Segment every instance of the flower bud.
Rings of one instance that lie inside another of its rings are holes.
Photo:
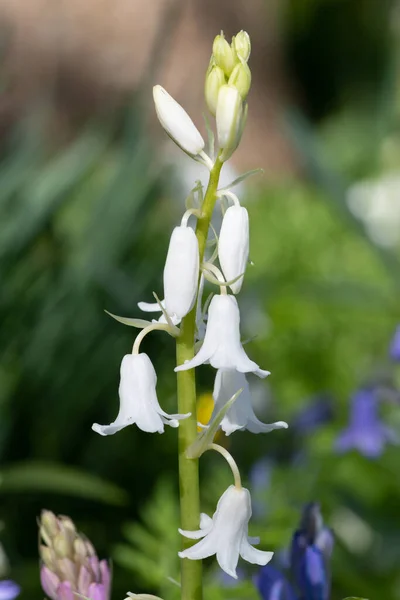
[[[216,36],[214,40],[213,47],[213,54],[216,65],[220,67],[223,71],[226,76],[229,77],[234,67],[236,61],[235,52],[226,40],[222,32],[221,34]]]
[[[92,548],[91,543],[79,535],[72,520],[67,517],[61,516],[57,517],[49,511],[43,511],[40,524],[40,533],[44,543],[40,545],[39,549],[42,562],[40,572],[42,587],[48,597],[52,600],[71,600],[76,596],[89,597],[93,600],[109,600],[110,594],[110,571],[107,561],[101,561],[100,568],[98,559],[93,548],[94,556],[90,557],[88,551],[87,544]]]
[[[158,85],[153,87],[153,96],[157,115],[160,122],[165,131],[180,148],[187,153],[194,156],[198,154],[203,150],[205,145],[204,140],[191,119],[182,106],[171,97],[162,86]]]
[[[194,304],[197,292],[198,279],[199,275],[199,254],[197,238],[193,230],[190,227],[180,226],[174,229],[171,237],[164,270],[164,283],[165,305],[167,313],[182,318],[190,311]]]
[[[246,62],[247,62],[250,56],[251,49],[251,45],[250,38],[247,32],[242,30],[234,37],[233,42],[233,46],[236,53],[239,58]]]
[[[243,207],[234,205],[228,208],[223,219],[219,238],[218,249],[219,260],[224,276],[227,281],[234,279],[245,272],[249,251],[249,222],[247,210]],[[242,285],[243,277],[240,278],[229,286],[234,294],[238,294]]]
[[[236,65],[233,70],[229,79],[228,84],[234,86],[239,92],[241,96],[242,100],[245,100],[248,94],[250,88],[251,82],[251,72],[246,62],[241,62]]]
[[[243,119],[244,119],[242,98],[236,87],[229,85],[225,85],[220,88],[218,99],[216,117],[216,123],[219,146],[223,151],[219,159],[226,161],[233,153],[237,147],[241,137],[241,133],[243,129]]]
[[[211,114],[214,116],[216,115],[217,104],[219,91],[222,85],[226,84],[226,81],[224,73],[222,69],[216,65],[213,65],[207,73],[205,83],[205,97],[208,108]]]

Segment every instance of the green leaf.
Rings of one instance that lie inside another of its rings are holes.
[[[0,469],[0,493],[7,493],[12,492],[23,493],[30,491],[56,493],[84,498],[114,505],[124,505],[128,503],[128,495],[124,490],[113,484],[74,467],[70,467],[55,463],[28,461],[15,464],[8,468]]]
[[[226,414],[243,390],[243,388],[236,392],[217,414],[209,426],[202,431],[197,437],[195,441],[187,448],[186,453],[188,458],[192,459],[200,457],[208,448],[213,442],[214,438],[223,419]]]
[[[151,324],[151,322],[147,320],[134,318],[122,317],[109,312],[109,311],[105,310],[106,313],[113,318],[119,322],[125,325],[134,327],[139,328],[144,328]]]
[[[250,170],[246,172],[231,182],[226,186],[225,186],[219,190],[218,189],[218,193],[222,193],[225,191],[223,190],[228,190],[233,187],[234,187],[243,181],[252,176],[259,173],[264,173],[264,169],[260,168],[255,168],[257,169]]]

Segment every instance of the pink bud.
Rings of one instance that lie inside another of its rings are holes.
[[[42,587],[46,594],[52,600],[57,600],[57,592],[60,581],[56,574],[50,571],[46,566],[42,566],[40,570],[40,575],[41,583]]]
[[[92,600],[108,600],[108,594],[106,589],[104,585],[102,584],[91,584],[89,588],[88,595],[89,599]]]
[[[71,584],[68,582],[62,582],[58,588],[58,592],[56,600],[76,600],[76,597],[73,592]]]

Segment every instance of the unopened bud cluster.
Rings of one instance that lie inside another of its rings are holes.
[[[213,46],[213,52],[205,81],[205,98],[209,110],[216,119],[219,146],[223,149],[222,159],[227,160],[238,146],[243,132],[247,116],[247,108],[246,99],[250,89],[251,81],[251,72],[247,63],[251,51],[250,38],[246,32],[242,31],[232,38],[231,44],[229,44],[222,33],[215,38]]]
[[[39,550],[42,563],[40,575],[43,589],[50,600],[76,600],[78,594],[91,600],[110,600],[110,569],[106,560],[99,561],[94,548],[88,540],[77,532],[74,524],[70,518],[65,516],[55,516],[51,511],[43,510],[41,516],[39,524],[40,543]]]
[[[222,33],[215,38],[213,45],[213,50],[205,80],[205,99],[210,112],[216,119],[216,125],[219,148],[219,160],[227,161],[239,145],[247,118],[247,106],[246,99],[250,89],[251,81],[251,72],[248,65],[251,50],[250,39],[246,32],[240,31],[232,40],[230,45]],[[197,160],[212,168],[213,158],[206,155],[204,151],[205,143],[202,136],[185,110],[160,85],[156,85],[153,90],[153,94],[157,115],[161,124],[166,132],[182,150]]]

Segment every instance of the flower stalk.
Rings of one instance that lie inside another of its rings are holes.
[[[177,373],[177,386],[178,412],[185,413],[191,413],[191,416],[180,424],[178,435],[179,445],[179,473],[181,528],[185,530],[198,529],[200,516],[199,479],[198,459],[187,459],[186,450],[195,440],[197,436],[196,393],[195,373],[194,369]],[[218,183],[223,163],[217,158],[211,171],[207,189],[201,209],[202,216],[198,219],[196,233],[199,249],[200,265],[203,260],[210,222],[217,196]],[[192,561],[188,559],[182,559],[181,574],[181,586],[182,600],[202,600],[202,561]],[[187,360],[193,359],[195,351],[196,309],[195,307],[182,319],[180,336],[176,339],[176,352],[177,364],[181,365]],[[183,544],[184,550],[193,543],[184,539]]]

